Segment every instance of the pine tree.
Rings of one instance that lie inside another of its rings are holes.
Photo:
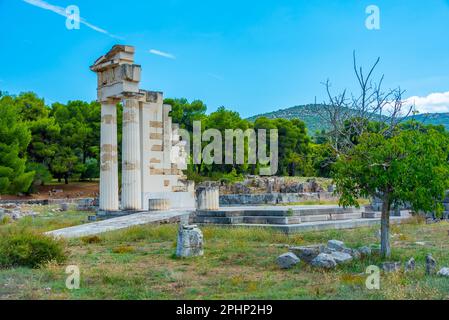
[[[26,149],[31,140],[31,135],[26,123],[22,122],[19,117],[19,111],[13,102],[13,98],[9,96],[5,96],[0,99],[0,194],[15,194],[28,191],[34,178],[34,171],[26,172]]]

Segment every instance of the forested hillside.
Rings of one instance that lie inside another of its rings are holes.
[[[305,122],[307,128],[310,134],[313,135],[317,132],[328,129],[325,122],[321,121],[317,111],[322,106],[320,105],[308,104],[310,105],[301,105],[268,113],[257,115],[250,118],[247,120],[254,121],[260,117],[266,117],[272,119],[276,119],[280,118],[287,119],[299,119]],[[420,114],[412,116],[418,121],[424,124],[439,125],[443,125],[449,131],[449,113],[431,113],[429,114]],[[410,116],[407,120],[412,119]]]

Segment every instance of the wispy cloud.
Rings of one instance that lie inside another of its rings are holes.
[[[170,59],[176,59],[176,58],[173,54],[164,52],[154,49],[151,49],[150,48],[149,53],[160,56]]]
[[[449,90],[448,92],[436,93],[432,93],[426,96],[421,97],[419,96],[415,96],[411,97],[406,100],[407,103],[415,105],[417,110],[421,113],[436,113],[449,112]]]
[[[31,5],[38,7],[42,9],[48,10],[57,14],[65,17],[68,18],[69,16],[66,11],[66,8],[54,5],[51,4],[41,0],[22,0],[25,2]],[[86,20],[80,16],[79,21],[80,23],[98,32],[102,33],[111,37],[120,39],[121,38],[117,36],[110,33],[106,30],[90,23]]]

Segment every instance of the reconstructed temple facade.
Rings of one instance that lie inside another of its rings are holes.
[[[186,156],[184,142],[180,140],[178,132],[179,128],[178,124],[173,124],[170,116],[171,106],[163,104],[163,96],[161,92],[146,91],[139,88],[139,83],[141,79],[141,66],[134,63],[134,48],[130,46],[116,45],[106,54],[98,59],[90,69],[98,74],[98,100],[101,104],[101,155],[100,188],[100,212],[114,213],[120,211],[144,211],[149,210],[149,199],[162,199],[167,200],[171,209],[195,208],[194,188],[193,184],[187,181],[182,171],[186,166]],[[119,202],[118,156],[117,145],[117,104],[122,104],[123,108],[121,200]]]

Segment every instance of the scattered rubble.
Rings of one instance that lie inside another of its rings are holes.
[[[347,263],[361,258],[362,254],[359,250],[346,247],[342,241],[335,240],[331,240],[325,245],[321,244],[315,245],[290,247],[290,251],[302,260],[312,265],[312,266],[329,269],[335,268],[337,265]],[[363,251],[363,256],[368,256],[371,254],[370,249],[366,247]]]
[[[22,218],[30,216],[33,217],[38,215],[38,213],[33,210],[32,209],[29,205],[21,205],[14,203],[3,203],[5,204],[0,204],[0,219],[3,219],[4,217],[8,217],[13,220],[18,220]]]

